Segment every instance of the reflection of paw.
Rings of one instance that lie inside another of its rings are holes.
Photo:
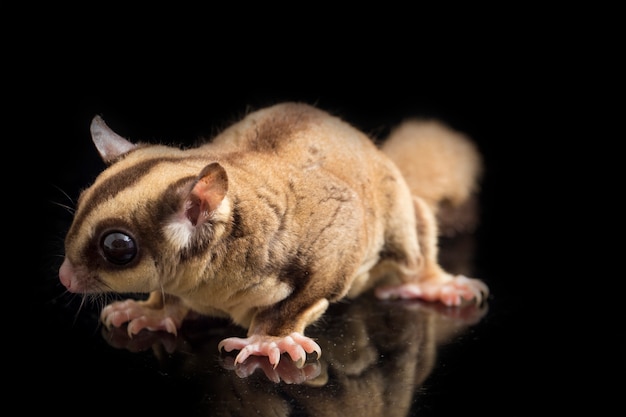
[[[423,299],[429,301],[439,301],[448,306],[458,306],[462,304],[464,300],[470,301],[475,300],[476,304],[481,304],[483,300],[489,293],[488,287],[480,280],[466,277],[462,275],[458,275],[444,281],[426,281],[424,282],[382,287],[376,289],[376,296],[380,299]]]
[[[268,357],[258,356],[253,356],[248,358],[242,363],[235,363],[236,359],[232,356],[228,356],[223,359],[222,365],[225,369],[232,370],[241,378],[246,378],[253,374],[257,369],[261,369],[268,379],[276,383],[283,381],[288,384],[301,384],[313,380],[319,376],[321,371],[321,366],[319,361],[306,363],[304,366],[300,366],[295,362],[287,360],[281,361],[275,366],[271,364]]]
[[[101,320],[107,328],[113,327],[119,327],[128,322],[127,328],[128,334],[131,337],[144,329],[154,331],[158,331],[162,330],[177,335],[177,326],[172,318],[164,315],[163,310],[148,308],[141,303],[135,300],[129,299],[130,300],[118,301],[108,305],[101,312]]]
[[[316,352],[318,359],[321,355],[321,349],[317,343],[311,339],[298,332],[294,332],[287,336],[281,337],[255,334],[247,338],[228,338],[221,341],[218,346],[219,350],[223,349],[229,352],[233,350],[241,350],[235,359],[235,365],[243,362],[251,355],[268,357],[270,364],[277,368],[282,353],[288,353],[291,358],[298,367],[303,367],[306,360],[306,353],[311,353]]]
[[[389,301],[393,303],[402,303],[402,306],[408,310],[415,311],[420,311],[426,313],[434,313],[440,316],[468,325],[473,325],[478,323],[488,313],[488,303],[479,304],[473,303],[466,303],[460,306],[447,306],[442,303],[435,303],[417,299],[415,300],[403,300]]]
[[[123,327],[119,328],[115,327],[110,329],[102,328],[102,336],[109,345],[115,348],[121,349],[125,349],[131,352],[141,352],[153,348],[155,345],[160,343],[169,354],[176,350],[177,344],[176,336],[165,332],[160,332],[142,331],[130,338],[128,332]]]

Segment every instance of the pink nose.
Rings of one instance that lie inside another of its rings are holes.
[[[65,257],[64,261],[59,270],[59,277],[62,284],[66,287],[68,291],[72,292],[76,292],[76,288],[72,288],[72,284],[74,281],[75,274],[74,273],[74,269],[72,265],[69,260]]]

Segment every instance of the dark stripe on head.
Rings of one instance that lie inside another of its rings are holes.
[[[95,184],[90,201],[80,201],[84,206],[73,222],[72,229],[78,228],[90,214],[96,208],[104,202],[112,198],[123,190],[137,183],[153,169],[157,165],[164,162],[171,162],[179,160],[179,158],[156,158],[140,162],[128,168],[121,171],[99,183]]]
[[[157,199],[147,202],[147,208],[145,216],[149,216],[150,220],[146,222],[139,219],[135,220],[136,226],[143,236],[150,236],[149,239],[156,246],[160,246],[164,244],[165,240],[163,233],[163,227],[174,215],[177,212],[184,209],[184,201],[190,192],[192,184],[196,181],[197,176],[186,176],[170,184],[164,192]],[[154,253],[160,252],[160,248],[154,247],[153,249]]]
[[[187,198],[195,181],[197,180],[197,176],[194,175],[181,178],[170,184],[164,192],[160,195],[159,200],[154,201],[150,213],[153,214],[153,224],[163,225],[167,221],[170,219],[173,214],[183,209],[183,200]]]
[[[245,232],[243,228],[243,224],[242,220],[241,211],[237,199],[233,203],[233,213],[230,234],[230,239],[237,239],[241,238],[245,236]]]

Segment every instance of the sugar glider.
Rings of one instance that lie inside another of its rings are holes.
[[[412,193],[398,166],[368,136],[341,119],[311,105],[300,103],[281,103],[251,112],[204,144],[186,149],[149,143],[133,143],[113,132],[98,115],[93,118],[90,129],[94,144],[108,167],[79,196],[74,218],[65,239],[65,258],[59,270],[59,279],[70,293],[93,294],[109,292],[150,294],[145,300],[130,299],[111,303],[101,311],[101,321],[108,327],[126,325],[130,337],[144,329],[175,333],[189,313],[227,317],[248,330],[246,338],[229,337],[220,342],[219,349],[239,350],[235,363],[241,363],[251,355],[265,356],[276,366],[284,352],[299,364],[304,362],[307,353],[322,355],[319,345],[305,334],[305,329],[322,316],[329,304],[347,297],[354,297],[376,286],[377,297],[419,298],[454,306],[465,301],[481,302],[489,290],[479,279],[450,275],[437,262],[437,216],[430,203]],[[411,155],[415,164],[427,163],[419,153]],[[440,181],[436,178],[425,178],[421,181]]]

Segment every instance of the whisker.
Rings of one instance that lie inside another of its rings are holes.
[[[64,209],[68,212],[72,214],[75,214],[75,208],[76,204],[75,202],[70,195],[61,188],[59,186],[52,184],[52,186],[58,190],[69,202],[68,204],[61,203],[53,200],[49,200],[49,203],[60,207]]]
[[[50,203],[65,209],[66,210],[71,214],[75,214],[76,209],[71,206],[64,204],[51,200],[50,199]]]
[[[68,193],[63,190],[63,189],[58,186],[54,185],[51,185],[54,187],[64,195],[74,207],[75,205],[75,203]]]
[[[84,293],[82,296],[81,294],[81,300],[77,310],[74,316],[73,324],[75,325],[77,323],[79,315],[85,304],[86,295],[85,297]]]

